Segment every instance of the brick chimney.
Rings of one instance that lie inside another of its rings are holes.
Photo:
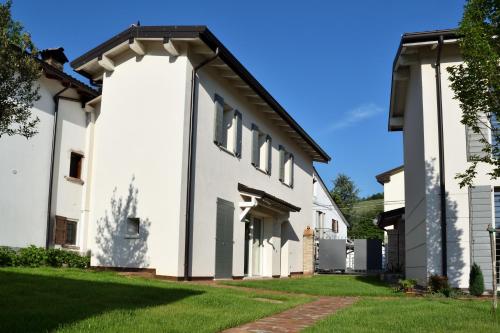
[[[64,64],[68,62],[68,60],[65,54],[64,53],[64,48],[60,47],[58,48],[51,48],[43,50],[40,53],[42,60],[54,67],[62,71],[63,71],[64,65]]]

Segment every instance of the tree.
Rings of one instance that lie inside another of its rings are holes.
[[[25,32],[22,25],[18,22],[13,20],[11,14],[11,8],[12,2],[9,0],[5,3],[0,5],[0,138],[4,135],[19,135],[29,138],[37,133],[36,126],[39,121],[38,117],[33,117],[31,113],[31,109],[36,101],[40,98],[38,92],[39,88],[36,83],[41,74],[41,70],[35,58],[37,52],[29,34]]]
[[[359,195],[359,190],[351,178],[344,174],[340,173],[333,182],[333,189],[331,190],[331,194],[335,202],[339,207],[345,217],[349,222],[349,218],[352,212],[353,205],[359,200],[358,193]]]
[[[500,176],[500,148],[496,143],[500,143],[500,129],[492,128],[490,120],[493,118],[500,119],[500,13],[499,8],[500,4],[499,0],[468,0],[465,6],[463,17],[458,30],[463,61],[460,65],[447,68],[450,74],[451,86],[462,109],[462,117],[461,122],[468,127],[475,133],[483,136],[480,140],[484,146],[482,156],[474,156],[471,165],[463,173],[459,173],[456,177],[460,182],[461,187],[470,185],[477,174],[476,167],[479,162],[483,162],[492,166],[492,171],[487,174],[494,180]],[[485,137],[480,129],[488,126],[492,131],[493,144]]]
[[[484,280],[482,272],[480,267],[475,263],[471,266],[471,268],[469,278],[469,293],[475,296],[479,296],[483,294],[484,290]]]

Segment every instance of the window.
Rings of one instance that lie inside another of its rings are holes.
[[[82,154],[74,152],[71,152],[70,161],[70,166],[69,177],[77,179],[81,179],[82,164],[83,156]]]
[[[127,218],[127,231],[126,236],[129,237],[137,237],[139,236],[140,226],[140,219],[135,217],[131,217]]]
[[[493,112],[490,119],[491,129],[491,141],[492,155],[497,158],[500,158],[500,145],[499,141],[500,137],[500,124],[494,113]]]
[[[242,156],[241,155],[242,123],[242,116],[240,112],[224,102],[224,100],[220,95],[215,95],[215,103],[214,138],[214,142],[220,147],[226,151],[231,153],[238,157]]]
[[[252,126],[252,165],[270,175],[271,174],[272,154],[272,140],[270,136],[263,133],[259,129],[254,123]]]
[[[324,225],[324,221],[325,213],[320,211],[317,211],[316,214],[316,223],[317,233],[319,238],[322,239],[325,233]]]
[[[280,176],[279,178],[282,183],[291,187],[293,187],[294,167],[294,158],[293,154],[287,151],[284,147],[280,145],[279,149],[280,159]]]
[[[332,230],[334,233],[338,233],[339,231],[338,221],[334,219],[332,219]]]
[[[58,245],[76,245],[77,225],[77,221],[73,220],[68,220],[66,217],[56,216],[56,223],[54,237],[54,243]]]

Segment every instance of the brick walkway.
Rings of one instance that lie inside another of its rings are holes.
[[[298,332],[307,327],[311,326],[317,321],[329,315],[334,313],[338,310],[351,305],[358,300],[354,297],[322,297],[317,300],[285,311],[244,325],[223,331],[227,333],[235,333],[248,332],[257,333],[278,332],[287,333]]]

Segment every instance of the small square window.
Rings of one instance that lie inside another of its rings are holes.
[[[84,155],[75,152],[71,152],[70,163],[69,177],[77,179],[81,179],[82,164],[83,156]]]
[[[130,217],[128,218],[127,219],[127,236],[130,237],[137,237],[139,236],[140,224],[140,219],[135,217]]]
[[[76,244],[76,240],[77,222],[75,221],[69,221],[69,219],[66,223],[66,240],[65,244],[71,245],[75,245]]]

